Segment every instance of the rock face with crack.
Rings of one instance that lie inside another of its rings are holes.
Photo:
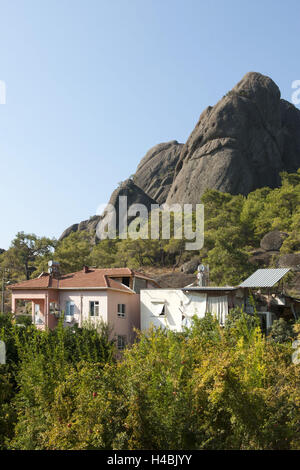
[[[173,181],[175,168],[179,159],[183,145],[174,140],[174,141],[159,144],[149,150],[140,163],[134,176],[134,182],[146,193],[160,204],[166,201],[169,191]]]
[[[300,111],[291,104],[280,99],[280,91],[276,84],[269,78],[257,73],[248,73],[234,88],[213,107],[209,107],[202,113],[198,122],[183,148],[175,170],[174,180],[167,201],[169,203],[199,203],[202,195],[205,190],[210,188],[233,194],[247,194],[255,189],[266,186],[273,188],[280,185],[280,171],[296,171],[300,166]]]
[[[119,210],[120,196],[126,197],[127,199],[126,203],[128,208],[136,204],[140,204],[147,208],[149,214],[151,211],[151,206],[158,203],[147,194],[130,179],[128,179],[120,184],[120,185],[112,194],[110,199],[109,204],[114,207],[116,214],[116,224],[118,232],[120,223],[125,223],[125,220],[120,221],[119,216]],[[129,215],[127,217],[128,225],[135,217]]]
[[[63,240],[63,239],[68,237],[71,233],[75,232],[79,232],[83,231],[87,232],[90,236],[92,242],[95,242],[96,240],[95,236],[97,225],[101,218],[100,216],[95,215],[89,219],[81,222],[77,224],[74,224],[66,229],[63,233],[59,239],[59,241]]]

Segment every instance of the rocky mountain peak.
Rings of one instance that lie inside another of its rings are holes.
[[[199,202],[203,193],[207,189],[215,189],[233,194],[246,194],[260,187],[267,186],[274,188],[280,184],[280,172],[284,170],[293,171],[300,167],[300,111],[292,105],[280,99],[280,91],[276,84],[269,78],[257,73],[250,72],[229,92],[214,106],[206,109],[201,115],[197,124],[182,149],[175,171],[174,180],[167,199],[168,203],[178,202],[193,203]]]
[[[282,99],[279,88],[271,78],[255,72],[249,72],[214,106],[210,106],[203,111],[196,125],[185,144],[179,143],[175,140],[157,145],[150,149],[142,159],[133,178],[127,180],[113,192],[110,201],[113,205],[117,205],[118,195],[127,194],[129,204],[142,202],[148,207],[153,203],[200,203],[202,194],[208,189],[216,189],[223,192],[246,195],[255,189],[266,186],[273,188],[280,185],[280,171],[294,172],[300,167],[300,111],[292,104]],[[75,225],[65,231],[62,238],[72,231],[84,229],[92,231],[100,219],[96,217]]]

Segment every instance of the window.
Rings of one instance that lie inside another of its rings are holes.
[[[124,336],[118,335],[117,338],[117,346],[118,350],[124,350],[126,346],[126,336]]]
[[[123,277],[122,280],[122,284],[123,284],[129,287],[130,282],[130,278],[128,277]]]
[[[73,316],[75,312],[75,306],[74,302],[70,301],[67,301],[66,304],[66,313],[65,311],[66,316]]]
[[[125,311],[126,307],[125,304],[118,304],[118,313],[117,311],[118,317],[124,318],[125,316]]]
[[[38,304],[34,304],[34,311],[35,317],[34,315],[35,323],[35,324],[39,325],[43,325],[44,324],[44,320],[40,310],[40,305]]]
[[[160,303],[154,303],[153,308],[152,306],[152,311],[154,316],[165,316],[166,312],[165,303],[164,303],[158,302]]]
[[[163,305],[160,315],[160,316],[164,316],[166,312],[165,311],[165,305]]]
[[[90,316],[93,317],[99,316],[99,301],[91,301],[90,304]]]

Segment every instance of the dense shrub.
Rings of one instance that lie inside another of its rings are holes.
[[[32,333],[30,329],[23,331],[22,345],[18,343],[19,363],[16,378],[18,389],[12,401],[17,417],[12,436],[7,433],[6,446],[13,449],[300,449],[299,429],[300,421],[299,403],[300,397],[300,380],[299,367],[291,363],[291,342],[279,344],[264,337],[256,323],[245,314],[235,312],[225,328],[220,327],[211,315],[194,320],[193,327],[180,334],[161,330],[151,330],[146,334],[140,334],[137,342],[125,352],[121,361],[112,362],[110,353],[96,358],[93,354],[77,353],[67,345],[72,333],[59,328],[54,334]],[[83,333],[75,330],[74,337]]]
[[[15,318],[15,322],[19,325],[21,325],[28,326],[32,324],[32,317],[28,315],[17,315]]]
[[[279,319],[274,321],[270,332],[270,337],[276,342],[280,343],[284,343],[290,340],[295,338],[295,334],[292,323],[287,321],[282,318]]]
[[[40,433],[47,429],[47,417],[53,401],[56,389],[65,381],[72,368],[76,368],[81,362],[97,364],[100,369],[107,363],[113,361],[114,346],[108,337],[109,332],[107,326],[99,324],[97,329],[86,327],[82,329],[64,328],[61,321],[55,331],[39,331],[33,325],[20,327],[10,316],[0,317],[0,339],[5,341],[7,352],[7,365],[0,365],[0,448],[7,446],[13,447],[16,439],[17,447],[28,449],[33,448],[39,448],[39,439]]]

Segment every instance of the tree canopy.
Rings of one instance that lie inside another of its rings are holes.
[[[0,265],[10,267],[18,278],[34,277],[40,272],[47,269],[47,262],[52,258],[60,262],[62,273],[73,272],[81,269],[84,264],[97,267],[111,267],[126,266],[134,268],[143,267],[174,267],[196,256],[210,266],[210,281],[216,285],[237,284],[251,273],[257,267],[249,262],[253,252],[258,249],[261,238],[268,232],[276,229],[286,232],[288,236],[281,247],[281,254],[300,252],[300,170],[296,173],[282,173],[282,185],[278,189],[260,188],[246,196],[232,195],[209,189],[201,198],[205,208],[205,230],[204,247],[199,251],[185,251],[184,240],[170,239],[135,240],[127,239],[104,240],[95,244],[88,233],[83,231],[72,233],[66,238],[60,241],[23,233],[18,233],[9,250],[0,255]]]

